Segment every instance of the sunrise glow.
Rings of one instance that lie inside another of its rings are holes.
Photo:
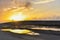
[[[15,14],[11,15],[10,20],[18,21],[22,21],[25,20],[26,16],[22,14],[24,13],[21,12],[15,12]]]

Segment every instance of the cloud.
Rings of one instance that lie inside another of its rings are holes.
[[[38,4],[47,3],[55,1],[56,0],[41,0],[38,2],[33,2],[34,4]]]

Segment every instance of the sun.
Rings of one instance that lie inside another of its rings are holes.
[[[18,21],[22,21],[26,19],[27,17],[25,15],[24,16],[22,12],[15,12],[13,13],[15,14],[11,15],[10,20]]]

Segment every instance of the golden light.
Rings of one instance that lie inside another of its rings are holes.
[[[10,30],[10,32],[21,34],[27,34],[32,32],[32,31],[24,29],[23,30],[19,29],[14,29],[16,30]]]
[[[15,33],[22,34],[26,34],[24,33],[28,34],[26,33],[31,33],[32,31],[24,29],[1,29],[1,31],[9,31]]]
[[[25,14],[24,16],[22,12],[15,12],[13,13],[15,14],[11,15],[10,20],[18,21],[22,21],[26,19],[27,18]]]
[[[38,33],[36,33],[30,30],[24,29],[1,29],[1,31],[12,32],[10,33],[22,34],[34,35],[41,35]]]

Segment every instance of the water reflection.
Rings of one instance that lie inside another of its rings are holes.
[[[19,34],[8,32],[2,32],[2,34],[0,32],[0,35],[2,35],[4,34],[4,37],[6,37],[10,39],[11,37],[11,40],[15,39],[16,40],[54,40],[52,39],[57,40],[57,39],[60,40],[60,36],[47,33],[46,32],[46,31],[40,31],[42,30],[36,31],[38,30],[33,30],[31,31],[39,32],[41,34],[39,35],[25,35]],[[49,31],[47,31],[47,32],[48,32]]]

